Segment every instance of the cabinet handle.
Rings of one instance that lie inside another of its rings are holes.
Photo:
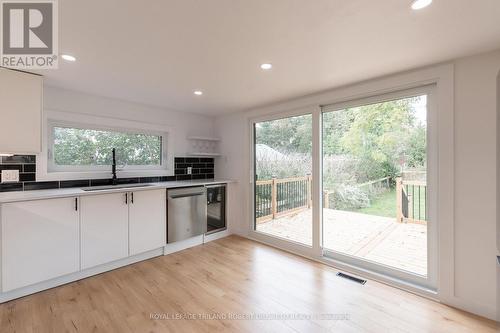
[[[125,203],[128,204],[128,193],[125,193]]]
[[[133,205],[134,201],[134,192],[131,192],[131,202]]]
[[[75,198],[75,211],[78,211],[78,198]]]

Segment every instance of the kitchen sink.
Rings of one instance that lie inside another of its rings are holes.
[[[154,184],[120,184],[118,185],[114,185],[96,186],[81,188],[82,190],[87,191],[99,191],[115,189],[124,189],[141,187],[145,187],[154,186]]]

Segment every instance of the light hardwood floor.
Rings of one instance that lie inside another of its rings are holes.
[[[498,332],[498,326],[493,322],[369,280],[365,287],[337,277],[335,269],[240,237],[232,236],[167,256],[159,257],[6,303],[0,305],[0,332],[221,332],[461,332]],[[186,319],[167,319],[166,316],[182,315],[227,316],[231,314],[248,316],[254,315],[303,315],[305,319],[286,320]],[[317,315],[338,315],[337,320],[324,320]]]

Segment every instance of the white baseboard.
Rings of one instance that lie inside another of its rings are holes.
[[[220,232],[209,235],[204,238],[203,234],[186,240],[173,243],[157,249],[101,265],[42,282],[0,294],[0,303],[2,303],[18,298],[39,292],[79,280],[109,271],[159,256],[166,255],[221,238],[229,236],[228,229]]]
[[[210,234],[204,236],[204,243],[205,243],[216,240],[222,238],[226,237],[232,234],[228,229],[225,230]]]
[[[163,255],[163,247],[157,249],[108,263],[80,271],[42,282],[0,294],[0,303],[2,303],[17,298],[49,289],[72,282],[95,275],[135,263],[141,261]]]
[[[467,302],[457,297],[445,298],[441,297],[434,292],[391,278],[382,275],[357,268],[337,261],[311,255],[307,255],[278,245],[259,238],[253,237],[249,235],[245,236],[239,235],[246,238],[287,252],[327,265],[339,270],[347,272],[391,286],[443,304],[489,319],[497,322],[500,318],[500,314],[493,308],[480,304],[475,304],[471,302]]]
[[[203,235],[199,235],[201,236],[196,236],[188,239],[168,244],[164,247],[164,255],[167,255],[173,253],[192,247],[203,244]]]

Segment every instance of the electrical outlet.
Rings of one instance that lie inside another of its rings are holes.
[[[192,167],[187,167],[187,174],[190,175],[192,174]]]
[[[3,183],[14,182],[18,182],[19,180],[19,170],[2,170],[1,175],[1,182]]]

